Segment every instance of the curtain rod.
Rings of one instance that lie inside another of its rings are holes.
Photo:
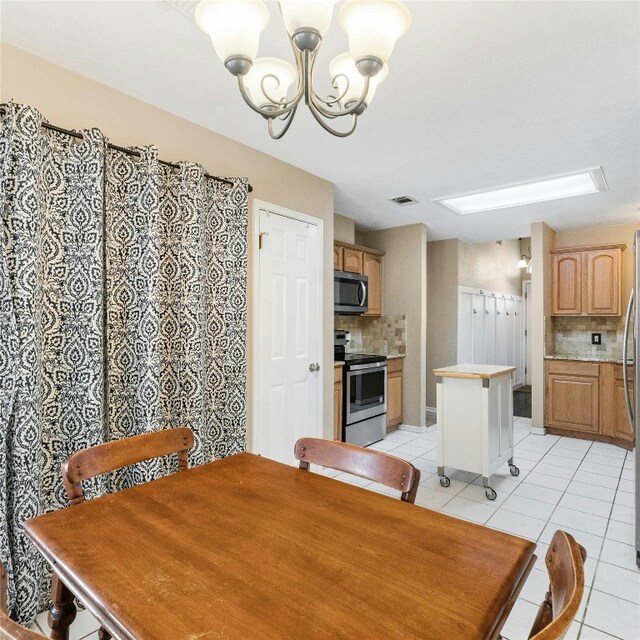
[[[82,139],[83,135],[77,131],[69,130],[44,122],[40,123],[43,127],[56,132],[68,135],[77,139]],[[108,143],[108,147],[110,148],[134,157],[141,158],[141,154],[139,152],[112,144],[113,143]],[[228,185],[233,186],[234,182],[215,176],[213,176],[205,172],[204,176],[214,180]],[[180,165],[166,161],[158,160],[159,163],[174,169],[179,169]],[[6,115],[6,111],[4,109],[0,109],[0,114]],[[252,193],[253,189],[250,184],[248,186],[248,191]]]

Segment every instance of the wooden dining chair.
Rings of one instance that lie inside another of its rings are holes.
[[[341,442],[314,438],[301,438],[295,443],[294,454],[299,463],[300,468],[308,470],[310,463],[356,475],[379,483],[401,492],[401,500],[414,504],[420,477],[420,471],[407,461],[378,451]]]
[[[126,438],[98,445],[73,453],[62,466],[62,471],[64,486],[71,504],[76,505],[84,501],[82,481],[140,462],[178,452],[179,466],[178,470],[182,471],[188,469],[188,453],[194,443],[193,432],[188,427],[178,427]]]
[[[586,559],[586,550],[568,533],[558,530],[554,535],[546,555],[545,560],[550,581],[549,589],[540,607],[529,636],[529,640],[560,640],[564,637],[575,617],[580,605],[584,589],[584,563]]]
[[[44,640],[46,637],[36,632],[27,629],[10,619],[7,612],[7,575],[4,566],[0,562],[0,640]]]
[[[82,481],[147,460],[175,453],[178,453],[178,472],[188,469],[188,453],[194,443],[193,431],[186,427],[178,427],[126,438],[102,444],[73,453],[62,466],[63,483],[71,505],[76,505],[84,502],[85,498],[82,486]],[[58,576],[54,573],[52,588],[54,594],[65,588]],[[112,637],[106,629],[101,628],[98,633],[99,640],[108,640]],[[54,602],[58,599],[54,596]]]

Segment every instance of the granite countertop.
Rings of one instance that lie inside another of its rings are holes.
[[[580,355],[573,355],[559,354],[557,355],[545,355],[545,360],[560,360],[575,361],[592,362],[605,363],[622,364],[622,358],[617,358],[610,356],[602,355],[604,356],[590,355],[586,356]],[[627,364],[633,364],[633,359],[628,359]]]
[[[396,354],[392,354],[390,355],[386,355],[387,360],[388,359],[394,359],[403,358],[407,357],[404,355]],[[336,361],[338,360],[334,361],[334,365],[335,367],[342,366],[346,363],[343,361]]]
[[[387,359],[393,359],[404,358],[407,356],[405,355],[397,354],[394,354],[390,355],[386,355]]]
[[[334,361],[334,367],[342,366],[346,363],[343,361]]]

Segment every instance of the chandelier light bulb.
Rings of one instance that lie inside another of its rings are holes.
[[[296,79],[296,71],[292,65],[278,58],[261,57],[255,59],[251,69],[244,78],[244,85],[252,101],[261,108],[268,107],[273,104],[278,104],[287,98],[288,91]]]
[[[331,22],[335,0],[280,0],[279,3],[285,27],[290,36],[301,30],[311,29],[316,31],[322,38],[328,30]]]
[[[526,268],[528,265],[526,260],[523,255],[517,264],[518,268]]]
[[[396,42],[409,28],[411,24],[411,16],[405,5],[396,0],[348,0],[341,9],[339,16],[341,25],[348,35],[350,52],[355,60],[373,58],[379,59],[383,64],[388,62]]]
[[[260,34],[268,24],[270,15],[264,0],[203,0],[197,7],[195,16],[198,26],[209,35],[218,56],[234,75],[246,73],[250,67],[258,52]]]
[[[342,98],[343,102],[346,106],[358,100],[364,91],[365,83],[365,79],[358,70],[353,56],[348,52],[336,56],[329,64],[329,71],[332,79],[334,79],[337,86],[338,93]],[[365,100],[365,107],[371,103],[378,85],[387,77],[389,67],[385,64],[379,72],[374,76],[370,78],[367,94]]]

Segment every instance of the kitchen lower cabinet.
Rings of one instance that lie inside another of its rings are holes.
[[[334,365],[334,402],[333,425],[333,439],[341,441],[342,439],[342,426],[343,404],[343,365]]]
[[[403,370],[404,358],[390,358],[388,362],[387,393],[387,428],[388,430],[401,424],[403,420]]]
[[[547,379],[548,426],[552,427],[565,428],[590,434],[599,433],[599,364],[585,363],[553,362],[549,364]]]
[[[603,428],[603,432],[615,440],[624,441],[633,447],[634,435],[628,418],[623,377],[623,365],[612,364],[603,369],[603,375],[607,389],[607,400],[603,403],[601,413],[601,420]],[[628,366],[629,383],[632,389],[633,383],[633,366]],[[630,401],[633,409],[633,393],[631,393]]]
[[[549,433],[612,443],[628,449],[634,448],[634,437],[627,415],[621,364],[557,360],[546,360],[546,393],[545,424]],[[631,366],[628,372],[632,380]]]

